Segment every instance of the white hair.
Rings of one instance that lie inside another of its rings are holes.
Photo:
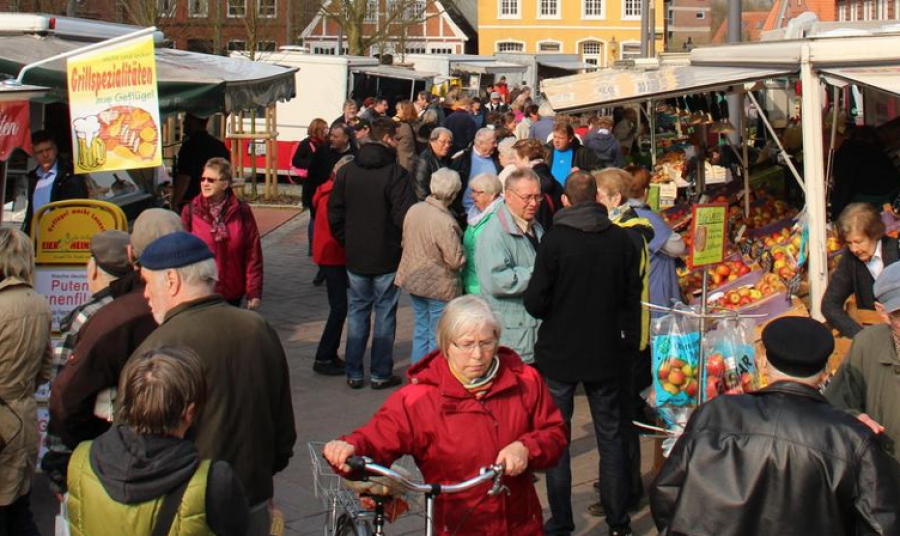
[[[521,168],[512,172],[505,180],[505,189],[510,190],[521,181],[528,180],[535,182],[540,186],[540,179],[531,169],[525,168]]]
[[[174,269],[183,283],[189,287],[196,287],[205,286],[212,289],[218,280],[218,272],[214,257],[199,262]]]
[[[494,195],[502,193],[502,185],[497,175],[490,173],[482,173],[475,176],[469,183],[469,187],[474,190],[479,190]]]
[[[477,295],[465,295],[454,299],[447,304],[439,320],[436,332],[436,340],[438,347],[446,357],[450,345],[468,332],[484,326],[490,327],[498,341],[502,331],[501,324],[485,299]]]
[[[453,138],[453,133],[448,129],[444,127],[435,127],[432,131],[429,137],[429,141],[434,141],[438,139],[442,134],[447,135],[452,142]]]
[[[515,153],[514,145],[517,140],[515,137],[506,137],[498,143],[498,152],[501,156],[508,157]]]
[[[431,176],[430,186],[431,194],[438,200],[444,202],[452,201],[461,189],[461,180],[458,172],[447,167],[436,170]]]
[[[493,128],[483,127],[477,131],[475,137],[475,141],[479,141],[483,140],[487,138],[497,138]]]

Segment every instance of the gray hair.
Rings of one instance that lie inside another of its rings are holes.
[[[432,109],[427,109],[422,116],[422,123],[424,124],[437,123],[439,118],[437,111]]]
[[[454,200],[461,188],[461,180],[458,172],[448,168],[440,168],[431,175],[430,187],[431,195],[441,202],[448,202]]]
[[[480,141],[490,137],[496,139],[496,134],[493,128],[484,127],[484,128],[479,129],[476,133],[475,137],[475,141]]]
[[[517,140],[514,136],[510,136],[503,139],[498,143],[498,153],[505,157],[509,157],[517,152],[513,147]]]
[[[446,134],[452,142],[453,138],[453,133],[448,129],[444,127],[435,127],[432,131],[429,137],[429,141],[434,141],[438,139],[442,134]],[[436,113],[435,111],[435,121],[437,120]]]
[[[490,327],[498,341],[502,332],[502,327],[490,306],[483,298],[477,295],[465,295],[454,299],[447,304],[439,320],[436,332],[436,340],[438,347],[444,355],[448,355],[449,346],[460,337],[471,330],[486,326]]]
[[[198,287],[205,286],[212,290],[218,280],[218,272],[214,257],[199,262],[174,269],[185,286]]]
[[[497,175],[490,173],[482,173],[475,176],[469,183],[469,187],[474,190],[480,190],[495,196],[501,193],[503,188],[501,183]]]
[[[540,178],[530,169],[527,168],[523,169],[518,169],[514,171],[507,177],[504,185],[506,190],[511,190],[518,183],[525,180],[530,180],[536,183],[540,186]]]
[[[35,263],[35,255],[33,245],[28,235],[18,229],[8,228],[0,228],[0,280],[13,277],[26,282],[32,282]]]
[[[548,99],[544,99],[540,105],[538,110],[538,114],[542,117],[554,117],[556,114],[553,108]]]

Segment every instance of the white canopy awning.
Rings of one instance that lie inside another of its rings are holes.
[[[4,102],[25,100],[29,100],[33,98],[41,97],[49,91],[47,87],[27,85],[13,85],[5,83],[0,83],[0,102]]]
[[[536,60],[538,64],[548,67],[553,68],[572,71],[587,70],[595,70],[598,65],[583,62],[578,60],[552,59],[543,59],[538,56]]]
[[[900,65],[895,65],[891,66],[859,67],[833,68],[828,68],[821,71],[826,77],[834,77],[849,83],[864,85],[869,87],[900,96]]]
[[[350,68],[353,73],[363,73],[372,76],[405,80],[432,80],[440,74],[433,72],[425,72],[399,67],[387,65],[376,65],[374,66],[359,66]]]
[[[519,64],[499,61],[486,61],[484,62],[451,62],[451,71],[455,70],[472,74],[495,74],[516,73],[525,72],[527,67]]]
[[[666,98],[691,93],[719,89],[735,84],[787,75],[794,70],[781,68],[725,67],[701,67],[689,65],[664,65],[654,70],[629,70],[619,69],[557,78],[543,81],[542,90],[556,111],[583,110],[627,102]]]

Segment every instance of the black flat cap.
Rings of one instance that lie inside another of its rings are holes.
[[[832,333],[824,324],[806,317],[785,317],[774,320],[765,327],[762,334],[762,339],[768,361],[778,370],[790,376],[803,377],[812,376],[822,371],[834,349],[834,339]]]

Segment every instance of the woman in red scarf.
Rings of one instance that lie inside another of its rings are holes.
[[[263,262],[260,237],[254,217],[248,204],[238,199],[232,191],[232,169],[228,160],[216,157],[207,162],[201,178],[201,194],[182,210],[182,220],[185,230],[203,239],[214,254],[218,271],[218,280],[214,289],[233,305],[240,306],[246,296],[248,309],[257,309],[260,304],[263,282]]]

